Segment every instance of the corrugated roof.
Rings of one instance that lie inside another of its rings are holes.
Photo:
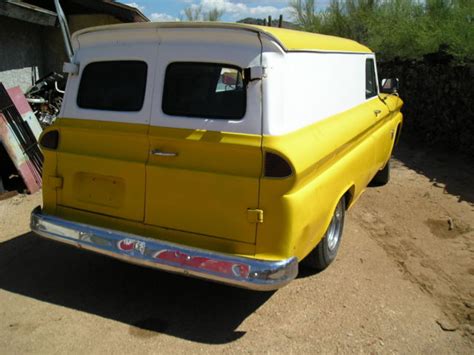
[[[104,26],[88,28],[78,32],[75,36],[91,32],[98,31],[128,29],[155,28],[215,28],[243,30],[257,32],[269,37],[279,44],[285,51],[311,51],[334,52],[365,53],[373,53],[369,48],[355,41],[343,38],[280,28],[251,25],[247,24],[235,23],[203,22],[153,22],[151,23],[142,23],[124,24]]]

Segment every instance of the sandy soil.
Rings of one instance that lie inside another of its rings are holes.
[[[6,353],[54,353],[73,352],[102,353],[237,352],[282,352],[459,353],[474,353],[474,325],[474,190],[472,186],[474,163],[438,153],[415,151],[404,145],[394,155],[391,183],[385,187],[368,189],[348,215],[340,255],[327,271],[314,275],[304,273],[287,287],[272,293],[255,293],[137,267],[41,239],[28,232],[28,218],[30,210],[41,203],[40,195],[29,196],[19,195],[0,202],[0,349]]]

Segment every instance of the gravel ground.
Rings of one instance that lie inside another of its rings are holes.
[[[285,288],[273,293],[256,293],[142,268],[45,240],[30,234],[28,224],[29,212],[42,201],[39,194],[31,196],[19,195],[0,202],[0,345],[1,353],[162,353],[215,352],[295,353],[299,352],[402,353],[474,353],[473,333],[474,325],[474,193],[472,185],[473,164],[450,156],[417,151],[404,146],[394,155],[391,183],[385,187],[368,189],[348,215],[339,256],[330,268],[318,275],[303,274]]]

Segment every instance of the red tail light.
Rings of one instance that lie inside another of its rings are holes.
[[[266,152],[265,155],[265,166],[264,177],[272,177],[281,178],[288,177],[292,175],[292,169],[289,163],[282,157],[274,153]]]
[[[45,148],[54,150],[57,149],[59,142],[59,133],[57,130],[53,130],[46,133],[41,137],[40,141],[40,145]]]

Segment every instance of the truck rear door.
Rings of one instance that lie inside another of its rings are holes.
[[[58,154],[57,176],[62,180],[62,188],[58,189],[57,202],[58,207],[71,208],[140,222],[144,220],[145,190],[145,166],[148,156],[148,132],[151,106],[153,81],[155,76],[157,45],[146,43],[132,43],[122,44],[110,42],[108,44],[81,49],[77,54],[80,65],[80,73],[69,78],[64,107],[63,116],[58,122],[60,134]]]
[[[241,31],[236,37],[234,30],[193,30],[163,31],[159,49],[157,77],[151,118],[149,159],[146,169],[146,200],[145,223],[152,225],[214,237],[249,243],[255,243],[260,173],[262,168],[261,135],[261,81],[247,82],[243,69],[260,65],[261,45],[258,36],[254,33]]]

